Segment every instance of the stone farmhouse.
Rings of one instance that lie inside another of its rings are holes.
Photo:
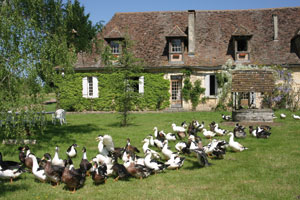
[[[300,83],[300,7],[289,7],[287,8],[255,9],[251,10],[220,10],[204,11],[190,10],[184,11],[116,13],[103,29],[102,37],[107,45],[111,46],[111,52],[117,57],[122,54],[122,47],[118,42],[124,39],[126,33],[134,43],[134,55],[145,62],[145,72],[152,74],[163,74],[163,79],[168,80],[169,100],[166,109],[177,109],[188,110],[192,108],[191,103],[183,100],[182,91],[184,78],[182,70],[187,68],[192,71],[190,79],[192,83],[197,80],[201,80],[201,86],[205,89],[206,103],[197,105],[196,110],[210,110],[218,104],[218,85],[216,79],[216,73],[222,70],[221,66],[230,60],[235,65],[239,64],[250,65],[262,65],[266,66],[279,65],[292,71],[295,87],[299,87]],[[80,91],[81,98],[92,99],[101,98],[102,90],[97,86],[102,82],[99,78],[90,74],[102,73],[104,66],[98,54],[88,55],[83,53],[78,56],[78,60],[75,67],[75,72],[82,75],[82,81]],[[140,76],[138,89],[139,93],[146,93],[147,76]],[[269,79],[264,80],[260,79],[261,82],[268,84]],[[264,78],[258,75],[253,77]],[[262,74],[258,70],[256,74]],[[257,94],[263,93],[257,90]],[[260,96],[256,94],[255,99]]]

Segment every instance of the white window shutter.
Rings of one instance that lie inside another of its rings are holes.
[[[210,94],[210,75],[205,75],[205,96],[209,96]]]
[[[144,93],[144,76],[140,76],[142,77],[139,77],[139,93],[142,94]]]
[[[98,78],[97,77],[93,77],[93,98],[98,98],[99,97],[98,88]]]
[[[217,79],[216,75],[214,75],[215,79],[215,96],[219,95],[218,94],[218,88]]]
[[[82,80],[82,94],[84,98],[87,98],[88,96],[88,78],[86,77],[85,76]]]

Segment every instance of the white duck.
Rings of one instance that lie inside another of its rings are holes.
[[[154,127],[153,131],[154,129],[154,137],[157,138],[158,134],[158,128],[156,127]]]
[[[280,116],[281,119],[285,119],[286,117],[287,116],[283,113],[281,113]]]
[[[213,132],[206,129],[203,129],[203,134],[205,137],[210,139],[216,135],[217,134]]]
[[[245,147],[239,143],[235,141],[234,140],[234,136],[232,132],[228,133],[228,134],[230,137],[229,141],[229,145],[233,150],[234,151],[242,151],[247,149],[249,148]]]
[[[53,165],[62,166],[60,167],[65,167],[65,164],[63,160],[59,158],[58,151],[59,151],[59,147],[57,145],[55,149],[55,154],[51,162],[52,162]]]
[[[167,169],[178,169],[183,166],[185,158],[183,157],[178,156],[178,154],[177,153],[173,153],[170,158],[166,163],[165,161],[165,165],[168,165]]]
[[[185,128],[181,126],[176,126],[176,124],[174,123],[172,123],[172,128],[174,132],[186,132],[186,128]]]
[[[99,153],[105,156],[108,156],[109,154],[109,152],[113,152],[114,150],[114,144],[111,136],[109,135],[103,135],[105,136],[100,135],[95,139],[99,141],[98,146]]]
[[[150,135],[147,137],[149,138],[149,142],[150,146],[155,146],[153,137],[154,136]]]
[[[176,141],[176,134],[172,133],[167,133],[165,137],[168,141]]]
[[[162,154],[165,156],[166,160],[170,159],[172,154],[174,153],[169,149],[168,144],[168,140],[165,140],[163,143]]]
[[[300,120],[300,116],[293,114],[292,115],[295,120]]]
[[[29,155],[29,156],[32,160],[33,161],[32,172],[37,179],[43,182],[45,182],[47,179],[47,177],[43,168],[41,168],[38,164],[36,156],[32,154]]]
[[[182,149],[187,148],[187,146],[186,142],[179,142],[175,145],[175,149],[179,152],[182,152]]]
[[[145,166],[149,168],[154,170],[154,172],[159,172],[163,171],[166,167],[163,163],[160,163],[156,161],[151,159],[152,155],[151,151],[147,150],[146,153],[145,162]]]
[[[142,142],[144,143],[142,148],[144,153],[145,154],[148,149],[152,152],[153,156],[157,159],[161,158],[160,157],[159,153],[149,148],[150,140],[151,139],[145,138]]]
[[[191,143],[189,147],[190,150],[194,150],[199,148],[197,142],[196,144],[195,136],[194,135],[190,135],[188,139],[189,139]]]

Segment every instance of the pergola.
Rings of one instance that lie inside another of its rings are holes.
[[[241,102],[241,96],[242,94],[246,94],[247,99],[242,99],[244,100],[248,103],[248,107],[251,108],[255,108],[256,106],[256,94],[259,93],[270,93],[273,91],[275,84],[274,75],[273,77],[273,72],[269,70],[264,70],[256,69],[254,70],[237,70],[232,73],[232,87],[233,107],[236,111],[237,110],[241,108],[241,103],[245,103],[246,102]]]

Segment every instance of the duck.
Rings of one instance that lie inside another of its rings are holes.
[[[37,159],[37,158],[34,154],[30,154],[29,157],[30,158],[32,159],[33,164],[32,168],[32,172],[35,177],[36,178],[42,182],[46,182],[48,179],[45,173],[45,171],[43,167],[39,166]]]
[[[234,140],[234,134],[231,132],[229,132],[228,135],[230,136],[229,143],[229,148],[230,146],[232,150],[237,152],[238,151],[243,151],[247,149],[248,149],[248,148],[235,141]]]
[[[208,138],[209,139],[210,139],[216,135],[216,133],[212,131],[205,129],[203,129],[203,133],[204,137]]]
[[[140,153],[140,152],[137,147],[131,145],[130,140],[131,139],[127,138],[127,143],[125,147],[125,151],[126,151],[130,153]]]
[[[292,113],[292,117],[296,120],[300,120],[300,116],[293,114]]]
[[[172,123],[172,128],[174,132],[178,133],[182,132],[185,133],[186,132],[186,128],[182,126],[176,126],[176,124],[174,123]]]
[[[219,140],[213,139],[209,144],[203,147],[205,153],[210,157],[216,157],[218,159],[223,159],[226,152],[226,147],[227,149],[228,143],[224,140]]]
[[[95,162],[99,165],[102,164],[100,165],[106,164],[107,168],[107,176],[112,176],[113,174],[113,170],[112,168],[114,163],[113,162],[113,158],[109,156],[106,157],[101,154],[99,154],[91,160],[93,161],[91,162]]]
[[[20,163],[13,161],[3,161],[2,154],[0,151],[0,178],[3,179],[10,179],[11,184],[12,183],[14,179],[18,177],[24,172],[25,172]]]
[[[130,158],[129,160],[124,163],[124,165],[130,175],[137,178],[141,179],[145,178],[149,176],[153,173],[153,170],[149,168],[144,165],[136,164],[137,163]]]
[[[49,153],[45,153],[42,159],[43,160],[45,160],[46,164],[45,162],[44,170],[47,177],[51,182],[57,185],[60,183],[63,172],[65,167],[64,167],[57,165],[52,164],[52,159],[50,154]],[[64,166],[66,163],[65,161]]]
[[[166,159],[167,160],[168,160],[172,157],[171,156],[173,153],[168,146],[168,140],[165,140],[163,143],[162,153]]]
[[[176,134],[172,133],[168,133],[166,134],[165,135],[165,139],[169,141],[176,141],[177,137],[176,139]]]
[[[240,125],[237,123],[233,131],[234,137],[239,138],[245,138],[246,136],[245,127],[241,125]]]
[[[203,149],[193,149],[192,152],[196,153],[197,159],[198,162],[200,167],[203,168],[201,167],[206,167],[211,165],[212,164],[208,162],[207,156]]]
[[[61,178],[62,182],[66,184],[66,187],[70,189],[71,190],[73,189],[72,193],[76,193],[76,189],[83,187],[85,180],[85,172],[83,172],[79,169],[75,169],[72,161],[70,157],[68,157],[68,159]]]
[[[190,146],[187,142],[181,141],[182,142],[179,142],[175,145],[175,149],[179,152],[185,154],[190,154],[189,146],[190,148]]]
[[[286,117],[287,116],[283,113],[281,113],[280,116],[281,119],[285,119]]]
[[[190,135],[188,139],[188,145],[189,143],[188,147],[189,145],[189,150],[198,149],[199,148],[198,143],[199,141],[196,142],[196,139],[194,135]]]
[[[115,177],[114,181],[118,181],[120,179],[128,179],[130,176],[129,172],[127,170],[123,164],[119,164],[117,160],[117,158],[113,158],[113,164],[112,169],[115,175],[116,175],[116,179]]]
[[[21,163],[25,165],[25,160],[26,156],[25,152],[25,148],[21,146],[21,147],[18,148],[19,152],[19,159]]]
[[[226,121],[230,121],[231,120],[231,116],[222,114],[222,119]]]
[[[154,137],[157,138],[158,136],[158,128],[156,127],[153,128],[154,133]]]
[[[72,158],[76,157],[77,153],[77,152],[76,148],[79,147],[77,144],[73,144],[67,149],[66,154],[71,158]]]
[[[29,146],[26,145],[24,148],[26,150],[26,154],[25,161],[24,163],[27,168],[31,171],[32,170],[33,162],[31,158],[29,156],[31,153]]]
[[[259,127],[258,126],[255,130],[253,126],[249,126],[249,133],[254,137],[258,136],[257,135],[257,131],[258,132],[263,130]]]
[[[108,177],[107,174],[107,167],[105,163],[101,165],[97,165],[99,164],[96,162],[94,162],[92,170],[92,180],[93,180],[95,185],[97,185],[101,184],[106,183]]]
[[[59,153],[58,155],[59,148],[57,145],[55,148],[55,154],[52,160],[52,164],[57,166],[64,167],[65,167],[65,161],[59,158]]]
[[[166,168],[168,169],[175,169],[177,170],[183,166],[185,159],[185,157],[180,157],[177,153],[173,153],[170,157],[170,158],[166,163],[165,161],[165,165],[169,166]]]
[[[80,163],[80,170],[84,173],[88,173],[89,171],[92,167],[92,163],[89,162],[87,158],[86,152],[86,148],[84,146],[82,149],[83,154],[82,159]]]
[[[160,154],[157,152],[149,148],[150,140],[147,138],[146,138],[141,142],[144,143],[142,148],[144,153],[145,154],[148,149],[151,151],[153,156],[157,159],[161,158],[160,157]]]
[[[109,135],[103,135],[105,136],[99,135],[96,139],[99,141],[98,146],[99,153],[105,156],[107,156],[112,153],[114,152],[114,144],[111,136]]]
[[[216,124],[214,129],[214,133],[215,132],[217,136],[224,136],[226,134],[227,130],[219,128],[218,125],[219,124]]]
[[[164,171],[168,165],[166,165],[163,163],[153,159],[151,159],[152,155],[151,151],[147,150],[146,152],[145,161],[145,166],[153,170],[155,173]]]
[[[149,138],[149,145],[153,147],[154,146],[155,146],[153,137],[154,136],[150,135],[146,137]]]

